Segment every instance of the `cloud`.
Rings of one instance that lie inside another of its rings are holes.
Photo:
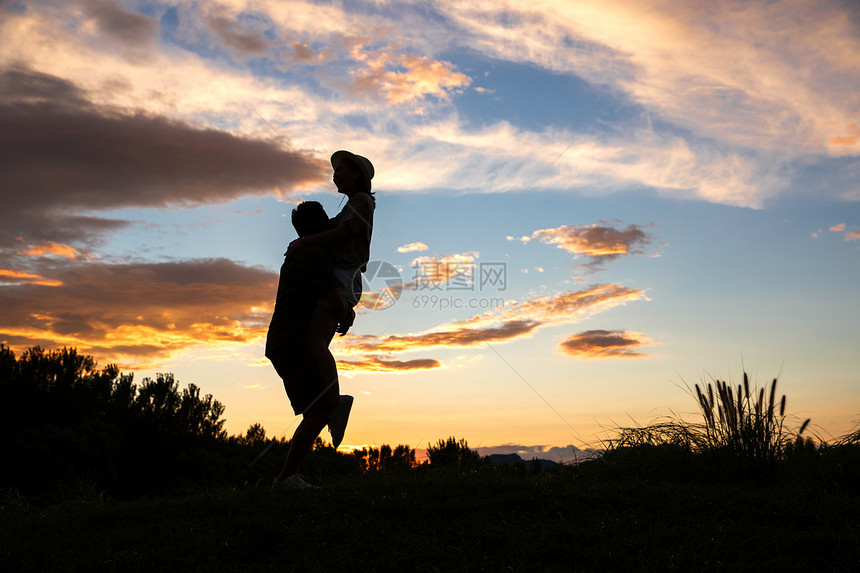
[[[108,0],[87,0],[79,3],[85,14],[93,19],[100,31],[127,45],[137,46],[151,44],[156,38],[158,31],[158,22],[152,18],[126,10],[119,1]]]
[[[427,16],[411,9],[407,15],[365,17],[360,13],[346,13],[342,6],[320,6],[297,0],[287,12],[275,2],[213,4],[211,9],[183,4],[179,11],[194,34],[207,32],[206,15],[215,14],[238,21],[258,17],[286,49],[297,40],[325,58],[313,62],[313,83],[254,75],[250,69],[228,67],[202,47],[200,55],[184,49],[156,49],[133,65],[120,55],[92,43],[84,28],[58,7],[48,11],[17,14],[0,23],[0,37],[9,49],[0,51],[0,65],[18,61],[86,88],[89,99],[97,105],[124,109],[126,114],[144,113],[194,124],[215,122],[219,127],[252,139],[288,135],[293,148],[320,150],[349,141],[356,147],[374,150],[379,174],[376,188],[401,192],[431,189],[477,192],[518,192],[537,181],[541,187],[566,189],[573,193],[596,194],[645,185],[666,196],[757,207],[787,186],[788,163],[755,149],[734,149],[708,139],[693,140],[637,120],[610,134],[580,134],[556,127],[537,132],[519,129],[504,120],[476,126],[452,112],[419,117],[391,110],[380,82],[388,72],[409,78],[400,97],[417,94],[406,111],[443,104],[461,88],[441,80],[458,72],[431,54],[470,38],[449,27],[432,32],[419,25]],[[344,97],[346,85],[365,73],[371,63],[381,73],[367,77],[380,90],[380,99]],[[404,26],[399,18],[410,23],[415,36],[392,43],[391,36]],[[561,52],[568,43],[565,39],[556,49]],[[456,17],[447,24],[462,24]],[[429,82],[417,81],[426,74]]]
[[[447,0],[438,7],[459,29],[461,43],[493,58],[536,65],[556,73],[576,74],[590,83],[616,89],[662,119],[698,134],[742,147],[786,150],[803,155],[825,151],[836,155],[857,154],[860,149],[860,137],[846,126],[855,125],[858,107],[856,78],[860,77],[860,42],[855,11],[845,2],[792,0],[770,3],[751,3],[740,0],[727,0],[719,3],[687,2],[680,8],[660,0],[573,0],[561,3],[550,0],[537,0],[526,5],[512,0],[484,3]]]
[[[489,343],[507,342],[528,337],[542,327],[576,323],[591,315],[646,298],[644,291],[605,283],[577,291],[563,292],[553,296],[538,297],[522,302],[511,302],[503,306],[465,320],[455,321],[440,325],[428,331],[412,334],[395,334],[378,336],[360,335],[337,340],[337,348],[347,353],[396,353],[432,348],[473,347]]]
[[[382,287],[377,291],[363,291],[356,308],[365,308],[375,310],[381,310],[393,306],[402,294],[404,286],[399,280],[393,281],[391,285]]]
[[[413,242],[406,245],[397,248],[397,252],[402,253],[418,251],[425,251],[429,249],[427,245],[421,242]]]
[[[398,132],[411,135],[406,141],[381,135],[364,144],[385,159],[380,169],[386,187],[403,191],[441,188],[466,192],[520,192],[525,188],[562,189],[569,193],[599,195],[645,185],[666,198],[696,198],[719,203],[756,207],[788,185],[788,173],[778,157],[760,157],[756,150],[739,152],[704,141],[690,141],[671,133],[657,131],[648,126],[626,127],[623,134],[584,134],[556,128],[548,128],[539,132],[523,130],[505,121],[478,126],[468,125],[458,117],[451,117],[416,126],[397,121]],[[366,140],[368,135],[357,131],[354,137]]]
[[[413,281],[403,286],[408,289],[417,289],[437,286],[450,281],[464,287],[474,284],[474,273],[476,266],[475,260],[478,255],[475,251],[470,253],[443,255],[425,256],[414,258],[410,266],[414,269]]]
[[[849,124],[844,127],[845,135],[835,136],[830,137],[829,142],[831,146],[844,146],[850,148],[856,148],[860,142],[860,128],[855,124]]]
[[[25,272],[6,269],[0,269],[0,285],[25,284],[31,284],[43,286],[62,286],[63,282],[56,280],[48,279],[40,275]]]
[[[308,62],[319,61],[324,57],[323,54],[318,53],[305,44],[294,42],[291,46],[290,56],[293,60],[301,62]]]
[[[392,48],[379,51],[362,51],[362,46],[356,46],[353,50],[352,56],[363,65],[353,71],[352,89],[356,92],[364,94],[381,94],[390,105],[416,104],[429,96],[448,101],[452,92],[467,87],[472,81],[466,74],[455,71],[452,63],[433,60],[427,57],[408,54],[396,55]]]
[[[379,356],[365,356],[358,360],[337,360],[338,370],[344,372],[407,372],[421,370],[437,369],[443,367],[440,361],[433,359],[416,359],[403,361]]]
[[[143,56],[130,60],[121,48],[93,39],[89,25],[61,2],[35,10],[10,14],[0,20],[0,36],[3,48],[0,52],[0,69],[23,67],[60,78],[85,90],[93,104],[123,109],[129,114],[142,113],[179,119],[191,124],[210,125],[252,138],[272,135],[271,128],[260,120],[259,115],[265,118],[286,137],[282,126],[298,122],[312,124],[319,120],[321,100],[294,83],[282,84],[269,77],[257,77],[249,70],[236,66],[225,66],[221,59],[208,59],[190,51],[185,43],[179,49],[167,37]],[[193,13],[189,25],[208,31],[201,14]],[[339,108],[345,112],[355,109],[354,105],[342,102]],[[185,11],[190,5],[182,5],[178,10],[185,25]]]
[[[271,42],[267,40],[262,31],[256,30],[251,31],[244,28],[232,18],[210,13],[205,18],[206,23],[226,47],[242,55],[261,55],[269,49]]]
[[[429,348],[448,347],[468,347],[480,345],[486,342],[500,342],[522,337],[531,333],[540,325],[536,322],[529,320],[510,320],[498,326],[485,326],[478,328],[464,324],[455,324],[443,325],[439,331],[410,335],[388,335],[380,338],[365,335],[349,342],[346,347],[353,351],[400,352]]]
[[[601,450],[595,450],[588,448],[584,450],[571,445],[563,447],[556,446],[509,444],[485,447],[481,446],[476,448],[481,456],[488,456],[494,454],[516,454],[525,461],[527,462],[535,458],[551,460],[561,463],[590,458],[595,456]]]
[[[616,330],[589,330],[568,337],[559,345],[559,349],[564,353],[570,356],[586,359],[619,358],[636,358],[648,356],[636,350],[641,347],[650,344],[650,338],[636,332]]]
[[[605,224],[601,225],[596,224],[587,226],[566,225],[556,228],[538,230],[533,232],[532,236],[547,244],[555,244],[560,248],[576,255],[583,255],[590,258],[589,267],[596,269],[605,262],[614,260],[621,256],[645,253],[643,248],[652,242],[652,235],[642,230],[641,225],[631,224],[624,228],[618,228]]]
[[[52,241],[48,241],[47,243],[35,245],[25,250],[18,253],[18,255],[33,256],[42,256],[51,255],[75,259],[82,258],[88,256],[82,253],[77,249],[70,246]]]
[[[86,91],[60,78],[21,67],[0,71],[0,148],[0,197],[4,206],[0,219],[4,234],[39,241],[51,240],[60,242],[71,234],[52,229],[51,219],[56,217],[60,225],[83,223],[85,227],[117,228],[124,223],[114,221],[70,219],[69,210],[102,210],[131,207],[191,206],[228,201],[244,195],[272,193],[276,188],[290,189],[318,181],[317,168],[325,168],[321,162],[295,152],[283,150],[277,142],[240,137],[213,129],[202,129],[163,117],[140,113],[128,113],[89,102]]]
[[[53,206],[105,209],[130,206],[161,207],[172,204],[192,205],[227,201],[248,193],[271,193],[274,187],[292,187],[318,179],[311,166],[324,167],[323,163],[282,148],[271,141],[246,139],[213,129],[200,129],[164,117],[141,114],[125,114],[109,108],[93,106],[85,100],[85,93],[69,82],[33,71],[18,69],[0,73],[0,89],[5,98],[0,108],[1,142],[7,150],[0,159],[0,184],[5,189],[4,202],[12,207]]]
[[[147,359],[163,357],[198,344],[246,343],[264,336],[271,313],[271,301],[277,286],[277,274],[224,259],[202,259],[174,262],[113,264],[90,260],[55,265],[46,258],[37,263],[41,272],[1,271],[0,308],[4,308],[0,340],[18,351],[34,345],[53,346],[60,345],[73,346],[102,360],[117,361],[119,357]]]
[[[846,223],[839,223],[841,224],[834,225],[828,228],[829,231],[834,232],[844,232],[845,241],[848,241],[860,239],[860,231],[846,231]],[[813,237],[817,238],[818,234],[813,232]]]

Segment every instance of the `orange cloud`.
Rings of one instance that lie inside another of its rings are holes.
[[[373,291],[366,291],[362,292],[358,305],[358,307],[379,310],[393,306],[399,298],[405,285],[398,283],[391,286],[382,287],[379,292]]]
[[[27,283],[36,285],[53,287],[62,286],[62,282],[57,280],[47,279],[39,275],[19,271],[15,271],[4,269],[0,269],[0,284],[10,284]]]
[[[374,94],[379,93],[392,105],[414,104],[423,100],[429,95],[446,101],[454,90],[466,87],[472,82],[470,77],[454,70],[453,63],[432,60],[426,57],[404,54],[397,56],[390,49],[375,52],[362,50],[362,45],[356,45],[352,51],[353,58],[365,66],[361,69],[353,72],[354,80],[352,86],[355,91]]]
[[[616,228],[611,226],[594,224],[589,226],[564,225],[558,228],[550,229],[543,229],[533,232],[532,237],[548,244],[553,244],[576,255],[584,255],[591,258],[590,266],[599,266],[602,262],[612,260],[623,255],[642,254],[644,246],[650,244],[652,237],[649,233],[644,232],[639,225],[632,224],[623,229]]]
[[[633,301],[646,299],[644,291],[616,285],[607,284],[593,286],[581,291],[564,292],[554,296],[539,297],[523,302],[514,302],[469,319],[447,323],[428,331],[414,334],[376,336],[366,335],[337,340],[337,348],[347,353],[359,352],[380,353],[406,352],[430,348],[472,347],[491,342],[506,342],[530,336],[541,327],[578,322],[586,317]]]
[[[243,343],[265,336],[278,279],[277,274],[224,259],[203,259],[177,262],[113,264],[89,261],[52,268],[52,281],[33,274],[9,271],[0,274],[16,280],[0,290],[0,340],[17,352],[37,344],[49,347],[61,345],[74,346],[104,362],[120,362],[122,357],[147,358],[163,357],[198,344]]]
[[[397,252],[402,253],[418,251],[425,251],[429,249],[427,245],[422,242],[414,242],[397,248]]]
[[[554,229],[543,229],[534,232],[532,236],[548,244],[557,244],[561,248],[575,254],[581,254],[597,257],[630,254],[632,247],[638,243],[643,244],[648,242],[648,234],[644,232],[636,225],[629,225],[627,229],[621,230],[611,227],[596,225],[586,226],[564,226]]]
[[[76,259],[85,256],[79,251],[71,246],[51,241],[46,242],[48,243],[34,246],[17,254],[22,255],[39,256],[44,255],[56,255],[72,259]]]
[[[376,356],[366,356],[359,360],[338,360],[338,370],[344,372],[399,372],[440,368],[442,365],[438,360],[432,359],[416,359],[404,361]]]
[[[857,145],[860,140],[860,128],[854,124],[849,124],[844,127],[848,133],[848,135],[830,137],[829,142],[830,144],[836,146],[852,146]]]
[[[437,285],[452,281],[461,281],[464,285],[472,283],[475,266],[475,259],[479,253],[472,252],[461,254],[453,254],[445,256],[426,256],[415,258],[411,265],[414,270],[413,282],[405,286],[414,288],[421,284],[426,286]]]
[[[845,235],[846,240],[856,240],[860,239],[860,231],[853,231],[851,232],[846,232]]]
[[[430,348],[449,347],[467,347],[476,346],[486,342],[495,342],[509,340],[529,335],[539,324],[528,320],[506,322],[500,326],[475,328],[463,323],[453,323],[442,327],[441,331],[402,335],[392,335],[377,337],[368,335],[360,336],[348,341],[346,348],[350,351],[369,352],[403,352]]]
[[[840,232],[844,230],[845,229],[845,225],[846,224],[843,223],[829,227],[829,230],[835,232]]]
[[[651,342],[649,338],[636,332],[617,330],[589,330],[570,336],[559,345],[560,350],[567,355],[585,359],[618,358],[636,358],[648,356],[635,349]]]

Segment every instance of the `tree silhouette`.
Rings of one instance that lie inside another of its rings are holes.
[[[239,438],[240,443],[251,446],[256,446],[266,442],[266,432],[262,425],[258,423],[250,425],[244,436]]]
[[[429,446],[427,452],[431,467],[443,469],[462,471],[475,469],[483,463],[483,458],[475,451],[470,449],[465,439],[456,440],[453,436],[444,441],[440,439],[435,446]]]
[[[360,468],[364,471],[381,471],[388,472],[405,471],[410,469],[415,466],[415,450],[407,445],[399,445],[393,450],[388,444],[384,444],[377,448],[363,448],[359,450],[353,450],[352,455],[358,460]]]
[[[18,359],[6,345],[0,345],[0,424],[4,437],[0,450],[4,462],[0,475],[0,485],[35,490],[43,489],[52,483],[81,479],[106,487],[115,486],[125,489],[162,484],[183,475],[199,474],[220,462],[201,450],[224,440],[224,406],[208,394],[201,397],[199,388],[191,383],[181,391],[172,374],[158,374],[155,379],[144,379],[139,388],[134,384],[132,374],[123,375],[113,363],[99,370],[92,357],[80,355],[73,349],[46,351],[39,347],[28,349]]]

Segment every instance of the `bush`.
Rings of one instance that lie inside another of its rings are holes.
[[[431,469],[432,468],[457,471],[470,471],[476,469],[483,464],[483,458],[475,451],[470,449],[465,439],[456,440],[454,437],[450,437],[446,440],[439,440],[435,446],[429,446],[427,452]]]

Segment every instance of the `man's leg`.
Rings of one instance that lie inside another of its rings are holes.
[[[309,327],[308,338],[308,346],[311,357],[319,372],[324,385],[327,390],[326,398],[328,407],[331,411],[336,407],[340,393],[335,359],[328,348],[337,327],[337,321],[331,309],[324,304],[318,302],[314,310]]]
[[[289,451],[281,471],[277,478],[283,480],[292,475],[297,473],[303,459],[311,449],[316,438],[328,422],[330,409],[319,400],[306,411],[291,440]]]

